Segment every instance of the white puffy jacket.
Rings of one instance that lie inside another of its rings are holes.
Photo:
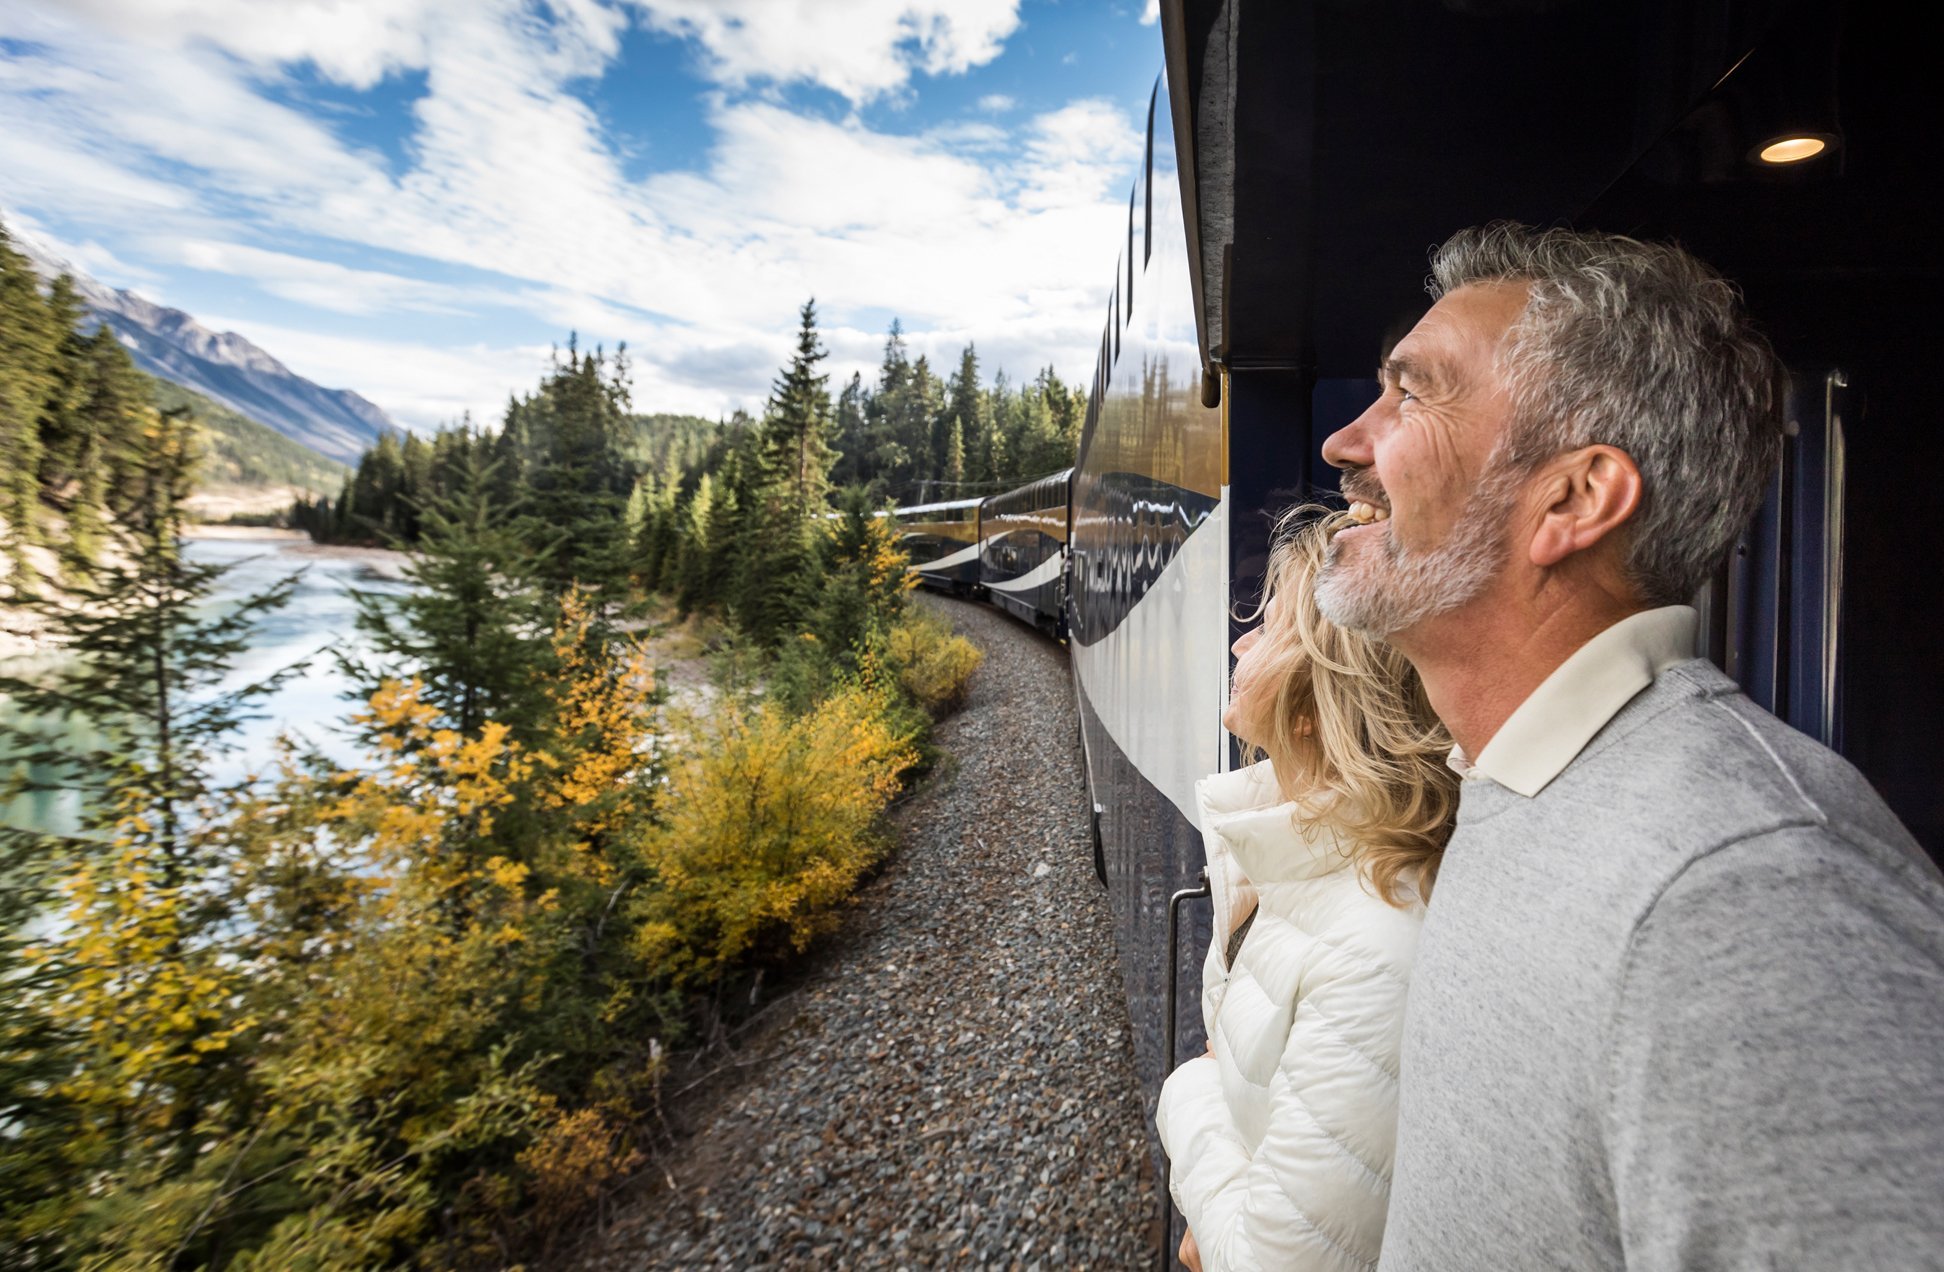
[[[1205,779],[1196,785],[1214,903],[1214,938],[1205,967],[1202,1009],[1214,1052],[1181,1065],[1164,1083],[1156,1118],[1172,1167],[1171,1191],[1197,1240],[1205,1272],[1251,1269],[1373,1269],[1379,1255],[1392,1174],[1401,1020],[1423,907],[1400,910],[1377,898],[1327,828],[1301,834],[1267,763]],[[1228,936],[1257,900],[1261,904],[1231,967],[1225,959]]]

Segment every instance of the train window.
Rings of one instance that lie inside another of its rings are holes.
[[[1158,78],[1151,94],[1147,123],[1147,135],[1145,157],[1141,185],[1145,198],[1142,264],[1144,269],[1151,256],[1152,240],[1153,192],[1152,186],[1155,114],[1160,82]]]
[[[1119,270],[1119,263],[1117,260],[1116,273],[1117,279],[1112,304],[1111,334],[1114,360],[1117,364],[1120,353],[1120,323],[1119,318],[1121,307],[1120,289],[1118,280]]]

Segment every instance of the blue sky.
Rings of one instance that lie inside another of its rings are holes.
[[[0,11],[0,215],[95,276],[249,337],[305,376],[366,394],[405,425],[426,430],[465,411],[495,420],[509,392],[531,389],[554,342],[629,343],[639,410],[757,410],[791,345],[797,306],[813,294],[823,317],[833,382],[876,365],[890,316],[900,316],[914,350],[951,363],[966,340],[1018,380],[1047,364],[1086,380],[1162,48],[1151,0],[10,0]]]

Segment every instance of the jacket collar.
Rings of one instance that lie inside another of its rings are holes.
[[[1249,767],[1205,778],[1196,785],[1197,803],[1211,866],[1222,856],[1230,856],[1248,880],[1259,884],[1314,878],[1350,867],[1350,860],[1327,823],[1297,821],[1301,803],[1282,799],[1270,761],[1264,760]]]

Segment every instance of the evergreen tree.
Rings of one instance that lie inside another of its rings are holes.
[[[439,492],[434,482],[433,467],[433,447],[420,435],[413,433],[405,435],[400,448],[400,466],[395,533],[398,539],[408,545],[419,540],[421,506],[437,497]]]
[[[191,563],[182,554],[180,532],[194,464],[189,423],[180,412],[161,415],[145,439],[123,518],[125,550],[74,589],[73,604],[30,602],[71,655],[37,678],[0,677],[0,689],[30,721],[80,719],[91,726],[101,742],[85,748],[32,724],[0,726],[0,739],[17,755],[56,775],[44,782],[16,781],[14,789],[65,789],[81,794],[80,829],[73,835],[11,833],[14,867],[33,860],[56,866],[55,892],[65,901],[62,923],[30,961],[36,984],[10,1006],[43,1017],[46,1037],[63,1039],[72,1076],[57,1089],[8,1090],[0,1123],[54,1143],[10,1136],[4,1156],[10,1205],[26,1201],[12,1194],[38,1153],[52,1153],[81,1173],[143,1158],[180,1169],[195,1157],[203,1115],[226,1098],[224,1055],[254,1026],[234,1008],[237,970],[221,956],[222,937],[237,918],[220,883],[229,846],[214,809],[223,799],[213,767],[235,744],[236,729],[290,669],[239,688],[223,688],[257,621],[287,602],[294,576],[231,605],[212,606],[212,597],[228,567]],[[37,1104],[29,1124],[20,1100]]]
[[[864,490],[850,487],[839,496],[837,515],[820,541],[817,562],[822,579],[810,627],[838,671],[849,674],[860,670],[867,655],[879,649],[890,624],[901,611],[908,582],[905,554],[899,544],[896,524],[880,514]]]
[[[827,353],[819,346],[814,299],[803,305],[796,352],[789,366],[775,384],[763,428],[764,443],[761,455],[762,480],[780,502],[780,510],[798,523],[825,510],[830,469],[836,458],[828,443],[832,412],[826,377],[815,370]]]
[[[975,347],[969,343],[963,351],[957,372],[947,382],[945,407],[936,426],[937,471],[942,477],[948,466],[949,435],[953,424],[957,425],[962,446],[970,446],[977,468],[989,468],[990,446],[984,400],[980,390],[978,362]],[[979,479],[988,481],[994,474],[981,470]]]
[[[838,457],[831,473],[831,480],[836,486],[862,485],[877,475],[869,469],[867,422],[868,394],[863,385],[861,374],[854,372],[838,397],[834,427],[835,447]]]
[[[826,378],[815,369],[825,355],[818,342],[813,300],[803,306],[796,352],[775,385],[759,443],[741,473],[742,487],[735,494],[740,523],[735,540],[731,611],[742,631],[760,645],[772,645],[798,628],[812,601],[813,543],[827,506],[828,477],[833,457],[826,440],[831,410]]]
[[[536,393],[509,406],[505,434],[516,436],[526,457],[521,475],[532,525],[541,537],[530,545],[539,557],[541,577],[556,594],[578,583],[593,590],[600,603],[611,604],[625,599],[632,555],[624,526],[626,501],[636,473],[624,452],[630,391],[624,345],[610,363],[600,350],[582,356],[570,337],[568,360],[556,363]]]
[[[900,322],[894,319],[889,330],[876,390],[865,400],[864,458],[859,467],[867,479],[902,491],[915,480],[924,455],[912,449],[907,417],[911,396],[910,386],[913,370],[909,361]]]
[[[447,726],[473,738],[488,720],[508,725],[520,737],[529,737],[536,718],[547,651],[549,612],[531,566],[526,546],[532,536],[517,512],[496,498],[493,468],[471,453],[452,475],[454,487],[417,510],[422,532],[404,573],[412,588],[400,595],[357,594],[358,626],[386,664],[349,666],[364,698],[376,692],[387,678],[403,675],[422,681],[421,700],[438,708]]]
[[[45,404],[58,386],[57,361],[66,332],[41,296],[38,280],[25,258],[13,250],[4,228],[0,226],[0,523],[4,523],[5,549],[14,564],[9,584],[16,595],[36,591],[26,550],[40,541],[41,418]]]
[[[1085,416],[1086,400],[1085,393],[1078,388],[1070,389],[1061,381],[1051,365],[1042,370],[1035,383],[1036,388],[1045,401],[1053,421],[1056,434],[1061,438],[1067,452],[1071,454],[1076,452]]]
[[[681,482],[676,459],[671,454],[665,462],[662,471],[645,473],[637,482],[627,509],[627,530],[633,549],[635,579],[645,592],[662,591],[675,578],[672,563],[675,558],[678,534],[676,508]]]
[[[107,518],[124,512],[122,485],[116,478],[136,465],[144,437],[158,416],[150,401],[149,386],[112,330],[104,324],[78,344],[74,372],[80,388],[73,418],[76,428],[66,500],[69,561],[82,570],[93,568],[109,530]]]
[[[927,357],[921,355],[911,366],[911,372],[901,394],[896,416],[900,442],[914,459],[906,471],[906,490],[922,489],[921,483],[932,483],[939,477],[939,469],[932,459],[930,440],[935,423],[943,409],[940,383],[932,371]]]
[[[965,481],[965,450],[961,425],[958,420],[951,420],[950,425],[943,478],[948,492],[955,493]]]
[[[720,582],[711,574],[721,568],[728,554],[719,550],[714,534],[720,530],[719,520],[726,521],[733,517],[733,509],[719,510],[714,478],[710,473],[703,473],[691,497],[678,513],[676,547],[677,562],[676,587],[678,606],[684,614],[721,602]],[[726,497],[721,502],[730,503]]]

